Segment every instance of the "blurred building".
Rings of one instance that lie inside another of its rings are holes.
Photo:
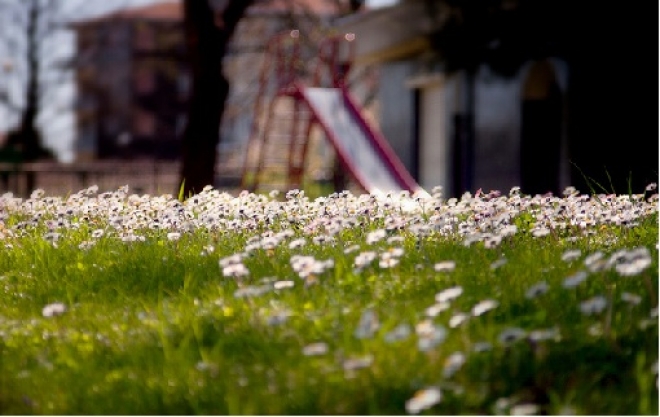
[[[186,104],[190,86],[190,76],[186,65],[183,23],[183,4],[179,1],[171,1],[143,7],[126,9],[90,20],[77,22],[71,26],[76,31],[78,52],[77,67],[78,101],[77,112],[78,133],[77,152],[79,160],[111,158],[147,158],[174,159],[179,156],[181,134],[186,123]],[[258,0],[237,28],[232,47],[226,57],[226,71],[232,88],[222,123],[223,147],[232,146],[247,139],[266,43],[273,34],[285,29],[317,30],[333,16],[337,16],[339,3],[332,0]]]
[[[366,10],[338,21],[337,30],[356,33],[357,65],[377,64],[381,76],[378,95],[381,129],[413,176],[425,187],[443,186],[447,195],[459,195],[466,190],[508,190],[515,185],[530,193],[561,192],[567,185],[575,185],[583,192],[609,190],[619,193],[640,192],[646,184],[658,179],[657,82],[657,2],[601,3],[560,0],[436,0],[389,0],[388,7]]]
[[[75,23],[73,27],[77,38],[77,86],[78,90],[77,115],[78,131],[77,152],[79,160],[114,158],[128,158],[151,157],[167,159],[177,158],[179,151],[178,134],[184,121],[189,83],[189,76],[185,62],[181,3],[170,2],[143,7],[123,10],[94,19]]]

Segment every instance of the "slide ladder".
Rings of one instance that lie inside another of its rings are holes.
[[[275,189],[284,190],[301,187],[311,126],[309,111],[296,97],[293,84],[297,80],[305,77],[305,68],[300,57],[301,51],[298,30],[277,34],[268,44],[259,80],[259,90],[255,104],[250,136],[246,147],[241,184],[242,188],[254,192]]]
[[[306,168],[310,139],[314,128],[319,128],[334,149],[344,168],[364,191],[372,193],[408,190],[413,193],[423,191],[407,171],[380,132],[366,121],[361,108],[351,96],[345,85],[346,77],[351,68],[354,49],[354,35],[337,36],[328,38],[320,44],[316,58],[316,67],[312,74],[306,73],[307,67],[302,59],[298,31],[291,31],[277,36],[268,44],[268,55],[274,59],[265,59],[260,79],[260,93],[256,102],[251,134],[247,145],[241,186],[245,189],[253,192],[274,189],[286,190],[296,188],[301,188]],[[274,93],[267,94],[273,77],[267,76],[274,70],[276,75]],[[269,97],[268,107],[264,109],[264,101]]]

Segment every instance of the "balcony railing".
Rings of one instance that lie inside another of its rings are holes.
[[[180,170],[178,161],[139,160],[137,161],[100,161],[65,164],[54,162],[10,163],[0,163],[0,194],[10,192],[19,197],[28,197],[33,190],[42,189],[49,195],[64,197],[92,185],[98,185],[99,192],[113,191],[124,185],[129,185],[131,193],[158,195],[165,194],[175,194],[178,186]]]

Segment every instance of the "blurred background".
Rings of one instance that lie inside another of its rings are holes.
[[[207,54],[219,54],[229,89],[214,140],[213,185],[234,193],[240,192],[248,161],[245,155],[264,116],[257,103],[267,106],[274,93],[269,66],[275,59],[268,47],[271,38],[282,31],[299,30],[303,51],[301,79],[309,78],[319,42],[329,35],[351,33],[355,48],[347,84],[365,118],[383,135],[413,178],[423,187],[443,186],[446,196],[459,196],[465,191],[507,190],[520,185],[525,193],[559,193],[570,184],[582,191],[640,192],[658,176],[658,3],[641,1],[497,0],[255,0],[241,13],[227,48],[203,51]],[[169,0],[0,0],[0,191],[26,196],[36,187],[60,196],[94,184],[109,191],[127,183],[135,193],[176,193],[182,181],[183,143],[193,108],[190,104],[194,83],[184,1]],[[356,187],[350,177],[337,181],[342,169],[332,148],[318,131],[306,137],[310,144],[305,162],[306,184],[329,192],[338,187]],[[233,0],[217,0],[208,2],[220,31]],[[283,153],[274,159],[286,166],[286,137],[270,153]],[[273,188],[287,189],[287,181],[274,182]]]

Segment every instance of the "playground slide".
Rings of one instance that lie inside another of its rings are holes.
[[[338,154],[344,164],[360,185],[369,193],[385,193],[391,191],[407,190],[412,193],[424,191],[414,180],[385,140],[378,132],[371,128],[361,114],[359,108],[344,89],[336,88],[301,88],[302,96],[309,106],[314,116]]]

